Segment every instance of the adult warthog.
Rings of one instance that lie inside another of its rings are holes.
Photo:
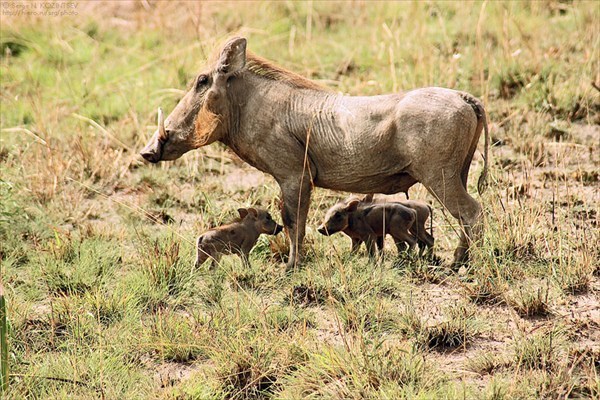
[[[175,160],[190,150],[219,141],[225,144],[250,165],[273,176],[280,186],[283,200],[282,218],[291,242],[288,266],[294,266],[300,258],[312,186],[358,193],[378,193],[391,194],[406,191],[417,182],[421,182],[461,224],[463,233],[455,253],[455,262],[465,261],[469,244],[480,236],[482,206],[467,193],[467,176],[481,133],[485,127],[484,168],[477,187],[482,188],[485,183],[489,137],[484,109],[480,101],[467,93],[436,87],[418,89],[404,93],[364,97],[346,96],[332,92],[311,81],[252,54],[246,52],[246,39],[237,37],[229,40],[219,51],[215,61],[203,72],[197,76],[190,89],[167,118],[159,117],[159,127],[141,154],[147,161]]]

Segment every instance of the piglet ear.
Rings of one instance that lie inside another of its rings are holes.
[[[346,210],[352,212],[357,210],[358,205],[360,202],[360,200],[353,200],[349,202],[346,208]]]
[[[244,219],[248,214],[248,210],[244,208],[240,208],[236,211],[238,211],[240,218]]]
[[[258,212],[256,208],[252,207],[253,208],[249,208],[248,211],[251,215],[255,217],[255,218],[258,217]]]
[[[373,202],[374,194],[372,193],[365,195],[365,196],[362,200],[363,203],[369,203]]]
[[[227,42],[224,46],[219,57],[216,67],[218,73],[229,74],[236,73],[244,67],[246,62],[246,39],[241,37],[234,37]]]

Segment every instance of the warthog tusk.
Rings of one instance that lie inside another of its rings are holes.
[[[164,140],[168,139],[167,138],[167,137],[164,125],[164,115],[162,110],[159,106],[158,111],[158,123],[159,135],[159,139]]]

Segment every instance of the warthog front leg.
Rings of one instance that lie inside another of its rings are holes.
[[[359,249],[362,242],[362,240],[354,238],[351,238],[352,241],[351,254],[353,254],[357,253]]]
[[[208,251],[204,248],[203,247],[202,243],[203,239],[203,236],[199,236],[196,242],[196,260],[193,267],[198,268],[208,260],[211,256]]]
[[[302,245],[305,234],[306,221],[310,202],[311,188],[310,178],[306,175],[304,178],[298,177],[293,178],[280,183],[283,201],[282,210],[282,219],[290,240],[289,258],[287,264],[287,268],[294,268],[301,262],[302,250]]]
[[[369,257],[371,258],[375,258],[380,254],[382,254],[381,249],[379,245],[379,241],[377,237],[373,235],[369,235],[365,241],[365,243]]]
[[[244,266],[246,268],[250,269],[251,267],[251,265],[249,259],[249,252],[241,251],[239,254],[240,259],[241,259]]]

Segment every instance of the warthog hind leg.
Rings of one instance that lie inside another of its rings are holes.
[[[455,218],[460,222],[462,231],[461,234],[459,244],[454,253],[454,264],[462,264],[468,260],[468,250],[472,242],[479,240],[482,233],[481,219],[482,209],[479,203],[472,197],[468,193],[463,185],[460,177],[456,177],[443,183],[429,186],[425,185],[451,214]]]

